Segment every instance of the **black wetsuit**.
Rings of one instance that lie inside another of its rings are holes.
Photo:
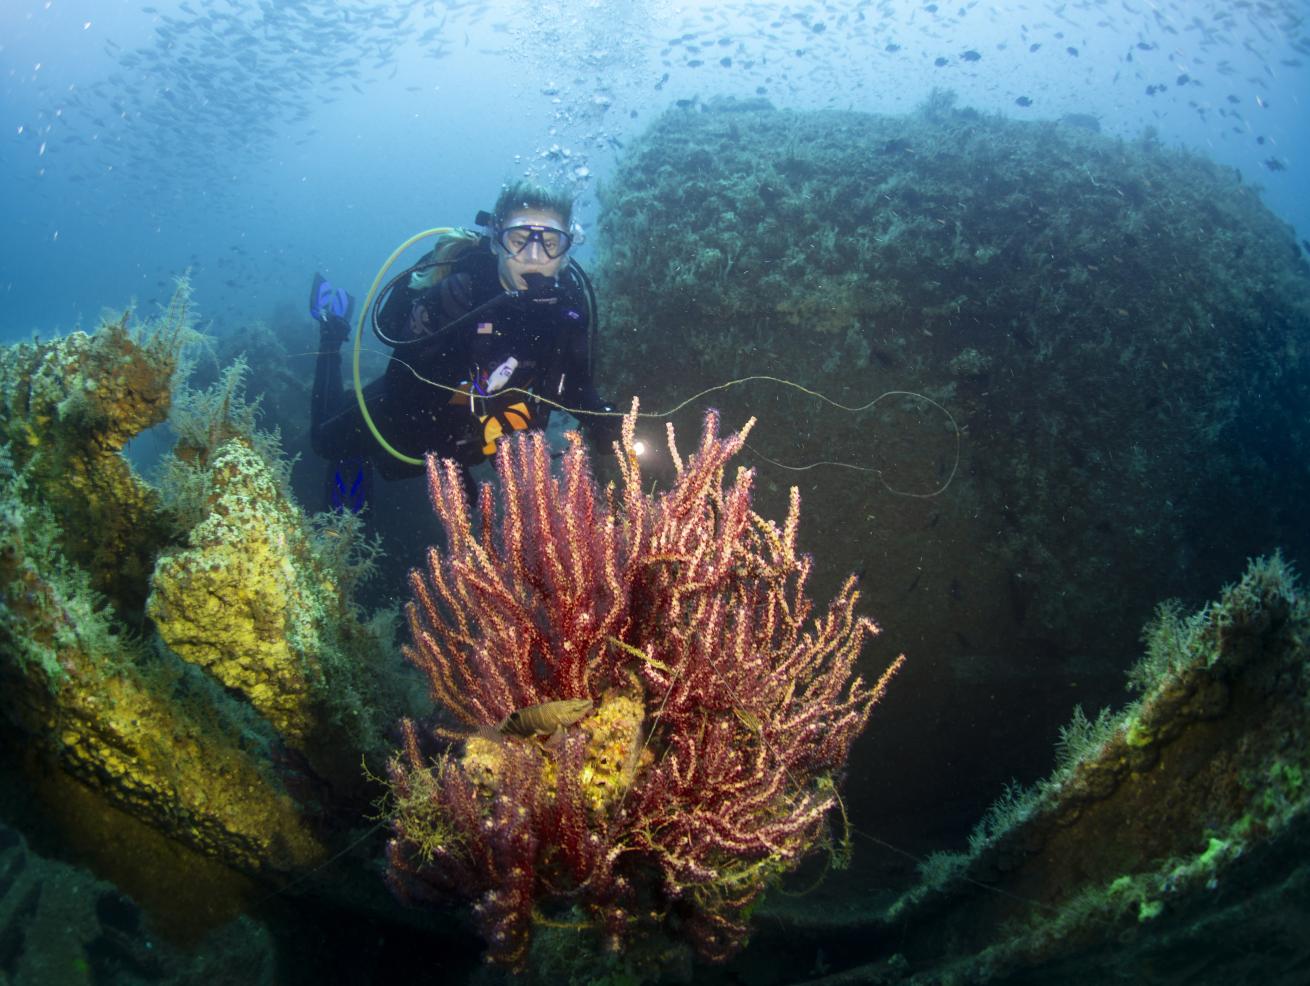
[[[370,415],[383,437],[399,452],[421,459],[427,451],[470,465],[487,458],[486,418],[497,417],[505,434],[522,427],[545,428],[552,408],[534,398],[538,394],[579,412],[578,418],[596,450],[608,452],[619,431],[619,418],[585,413],[612,410],[597,394],[592,379],[590,310],[578,275],[564,272],[550,290],[501,299],[497,305],[447,332],[443,328],[485,302],[502,295],[495,257],[485,237],[436,286],[419,293],[404,279],[385,301],[378,319],[386,336],[395,340],[427,339],[397,348],[384,375],[363,388]],[[420,475],[423,468],[401,462],[381,448],[365,427],[353,392],[342,387],[341,353],[342,332],[324,324],[312,396],[311,437],[315,453],[331,460],[368,459],[388,479]],[[518,363],[505,385],[492,391],[488,377],[512,357]],[[418,328],[418,305],[427,312],[426,328]],[[532,398],[520,392],[504,394],[505,386],[532,391]],[[458,391],[431,386],[422,377]]]

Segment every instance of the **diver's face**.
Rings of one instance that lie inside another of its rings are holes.
[[[567,240],[558,236],[556,232],[566,232],[563,218],[552,210],[522,209],[510,213],[499,225],[498,234],[494,239],[494,248],[498,262],[499,279],[506,290],[523,290],[528,286],[522,275],[536,273],[553,279],[567,260]]]

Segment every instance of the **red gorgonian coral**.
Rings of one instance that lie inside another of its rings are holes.
[[[388,846],[390,884],[407,901],[459,896],[472,900],[492,961],[522,966],[535,920],[577,904],[614,947],[660,924],[676,926],[706,959],[726,959],[746,941],[748,906],[824,838],[827,813],[838,803],[834,780],[902,656],[871,687],[852,673],[862,645],[878,628],[856,613],[855,579],[848,579],[825,614],[814,619],[805,587],[812,561],[795,550],[800,498],[795,489],[782,527],[751,510],[753,471],[741,468],[725,487],[724,470],[751,428],[720,438],[717,414],[710,412],[698,451],[684,463],[668,431],[677,480],[657,497],[644,493],[636,458],[621,454],[622,486],[598,491],[582,441],[573,434],[557,478],[544,436],[534,433],[504,442],[497,456],[499,501],[488,484],[481,487],[476,534],[457,465],[429,459],[429,490],[448,540],[444,552],[430,548],[426,572],[413,571],[407,656],[429,679],[431,695],[469,730],[438,753],[413,722],[403,722],[405,744],[390,763],[393,835]],[[512,712],[536,705],[553,737],[521,737],[494,730]],[[624,423],[623,448],[632,448],[636,403]],[[561,707],[578,711],[555,722],[550,715]]]

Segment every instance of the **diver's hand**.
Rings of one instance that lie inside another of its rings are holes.
[[[350,335],[350,325],[342,316],[326,310],[321,314],[319,321],[320,327],[320,345],[326,349],[338,349],[341,345]]]

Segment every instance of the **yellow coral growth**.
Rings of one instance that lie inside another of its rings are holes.
[[[48,342],[17,345],[0,352],[0,443],[9,443],[16,469],[25,469],[61,522],[61,547],[69,559],[89,570],[93,586],[127,612],[140,612],[153,552],[166,536],[155,492],[142,482],[119,452],[132,437],[164,420],[169,410],[171,378],[176,367],[178,338],[187,325],[184,310],[170,323],[135,335],[126,327],[126,319],[104,325],[92,335],[79,332]]]
[[[6,382],[7,423],[27,430],[27,445],[43,449],[64,442],[64,432],[76,432],[80,438],[94,431],[99,452],[119,452],[133,436],[164,420],[169,410],[171,378],[177,365],[177,332],[167,331],[163,334],[144,333],[134,338],[125,316],[119,322],[103,324],[94,334],[78,332],[48,342],[21,344],[6,350],[0,372]]]
[[[604,697],[596,709],[577,725],[588,734],[585,760],[579,777],[585,803],[597,816],[604,816],[631,783],[642,749],[642,726],[645,716],[645,709],[640,699],[631,694],[611,693]],[[498,789],[503,768],[503,744],[513,742],[541,742],[537,740],[492,737],[474,734],[466,742],[460,765],[470,780],[488,792]],[[544,763],[543,776],[547,791],[553,795],[555,787],[555,766],[548,757]]]
[[[359,625],[327,562],[314,553],[303,516],[283,492],[277,463],[256,453],[251,438],[228,441],[189,467],[194,498],[168,501],[137,477],[121,452],[128,439],[166,418],[181,343],[191,332],[185,283],[160,321],[130,332],[124,320],[51,341],[0,348],[0,692],[7,725],[44,758],[159,831],[245,870],[289,870],[311,865],[323,852],[255,737],[271,738],[235,698],[167,653],[153,653],[131,639],[149,612],[171,649],[209,670],[225,687],[243,692],[289,743],[305,750],[311,769],[339,795],[361,784],[357,760],[372,730],[347,651],[374,658],[374,639]],[[178,547],[180,532],[196,520],[185,549]]]
[[[598,815],[605,815],[631,783],[642,752],[642,726],[646,711],[641,700],[633,695],[619,693],[606,696],[586,723],[589,734],[586,759],[581,775],[583,795],[589,807]],[[644,754],[649,760],[649,750]]]
[[[226,686],[241,692],[293,746],[302,744],[320,720],[319,702],[325,691],[324,655],[331,647],[332,622],[343,618],[343,604],[327,572],[314,560],[298,510],[283,495],[263,459],[243,440],[231,440],[218,447],[211,460],[212,496],[209,515],[190,532],[191,547],[162,556],[157,563],[147,609],[165,643],[185,659],[204,668]]]
[[[47,725],[58,740],[61,757],[69,773],[91,781],[114,801],[168,834],[243,870],[295,871],[312,865],[322,857],[323,849],[301,820],[297,806],[275,780],[263,774],[235,731],[218,727],[205,710],[179,705],[173,696],[176,676],[160,669],[148,675],[133,667],[121,668],[93,683],[83,679],[66,681]]]
[[[177,669],[151,659],[100,611],[95,609],[84,579],[66,572],[67,563],[50,552],[51,518],[32,508],[21,514],[12,502],[0,515],[0,635],[8,661],[0,661],[0,690],[5,696],[5,714],[20,728],[31,747],[51,753],[67,771],[163,833],[247,871],[298,869],[320,858],[323,849],[300,820],[297,806],[251,754],[246,737],[213,708],[196,699],[195,682],[183,683]]]

